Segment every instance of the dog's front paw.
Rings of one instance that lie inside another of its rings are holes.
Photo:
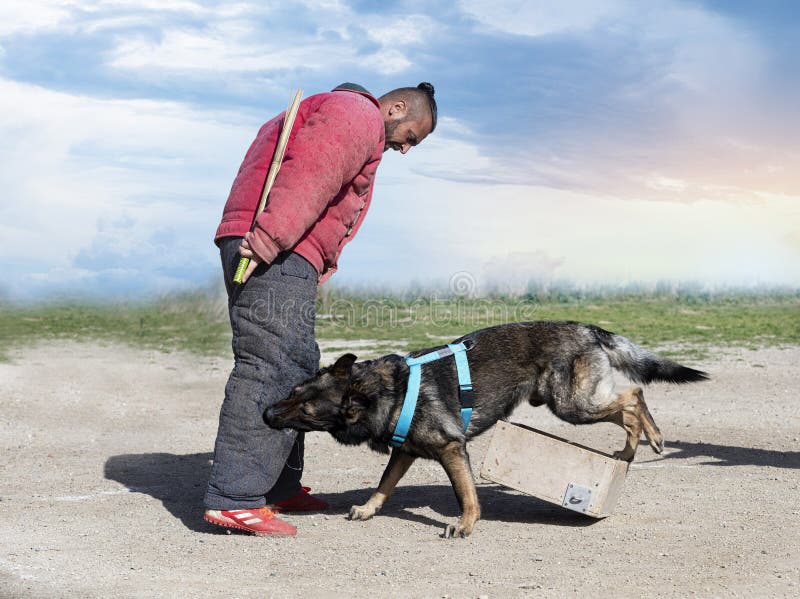
[[[614,452],[612,455],[613,459],[631,462],[634,460],[635,454],[635,450],[631,450],[628,448],[622,450]]]
[[[448,525],[445,529],[444,538],[465,538],[471,534],[473,529],[473,525],[468,526],[464,526],[460,523],[454,525]]]
[[[349,520],[367,520],[373,517],[377,510],[368,504],[360,506],[352,506],[349,513]]]

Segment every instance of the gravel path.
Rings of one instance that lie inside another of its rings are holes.
[[[613,516],[598,522],[484,481],[478,487],[484,515],[470,539],[440,539],[444,526],[457,518],[457,505],[443,470],[436,463],[416,462],[383,512],[370,522],[349,522],[344,518],[351,505],[367,499],[387,459],[364,448],[344,448],[322,433],[307,436],[305,483],[333,506],[328,514],[286,517],[300,528],[297,538],[273,539],[226,533],[203,522],[201,501],[209,467],[219,405],[230,363],[220,360],[94,344],[52,344],[16,351],[10,363],[0,365],[0,597],[508,597],[687,597],[794,597],[800,595],[800,363],[800,348],[724,351],[700,366],[712,372],[712,382],[684,387],[652,386],[644,395],[667,441],[661,458],[642,445]],[[513,419],[605,451],[619,448],[624,434],[610,423],[577,428],[558,421],[541,408],[520,407]],[[470,445],[473,467],[478,472],[489,438],[488,433]]]

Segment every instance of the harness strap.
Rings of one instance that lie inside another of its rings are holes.
[[[421,380],[421,368],[419,363],[412,363],[407,357],[406,359],[410,369],[409,373],[407,389],[400,415],[397,422],[390,444],[394,447],[399,447],[405,441],[416,407]]]
[[[413,366],[425,364],[452,355],[454,352],[454,348],[464,344],[452,345],[436,350],[415,358],[406,357],[405,360],[409,366]]]
[[[454,358],[456,363],[459,386],[459,397],[461,405],[461,413],[463,424],[463,429],[466,433],[471,418],[474,398],[474,395],[466,352],[466,347],[462,343],[457,345],[448,345],[453,351]]]
[[[418,397],[421,384],[421,365],[453,355],[456,363],[459,385],[459,392],[463,425],[463,430],[467,431],[472,412],[474,395],[470,377],[468,360],[466,355],[467,347],[464,342],[457,344],[450,344],[446,347],[415,358],[406,357],[405,361],[409,367],[409,373],[406,393],[399,417],[389,444],[398,448],[406,439],[416,407]]]

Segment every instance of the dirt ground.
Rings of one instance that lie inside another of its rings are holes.
[[[212,527],[203,521],[201,505],[229,361],[92,344],[54,344],[14,351],[12,361],[0,367],[0,597],[493,597],[734,597],[796,597],[800,591],[800,348],[721,351],[700,366],[710,371],[713,381],[685,387],[653,386],[644,394],[667,443],[661,458],[642,445],[614,514],[605,520],[593,520],[479,479],[483,516],[470,539],[441,539],[444,526],[457,518],[457,504],[442,468],[433,462],[416,462],[383,512],[369,522],[350,522],[344,517],[352,504],[364,503],[379,478],[387,458],[363,448],[344,448],[319,432],[307,436],[305,482],[333,506],[326,515],[286,516],[299,530],[296,538],[259,538]],[[576,428],[559,422],[543,409],[522,406],[512,419],[603,450],[618,449],[624,433],[609,423]],[[490,438],[487,433],[469,446],[476,475]]]

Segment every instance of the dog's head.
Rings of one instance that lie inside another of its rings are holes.
[[[264,411],[264,420],[272,428],[291,428],[302,431],[330,431],[341,426],[344,418],[343,411],[344,398],[351,381],[352,368],[357,358],[354,354],[344,354],[332,366],[319,370],[316,375],[295,387],[287,398]]]
[[[372,362],[355,363],[357,358],[352,354],[344,354],[331,366],[322,369],[314,376],[294,388],[287,398],[266,409],[263,416],[266,423],[273,428],[290,428],[301,431],[327,431],[342,443],[357,444],[374,438],[374,432],[383,426],[382,416],[370,409],[382,399],[394,398],[396,371],[395,361],[403,359],[396,356],[388,356]]]

